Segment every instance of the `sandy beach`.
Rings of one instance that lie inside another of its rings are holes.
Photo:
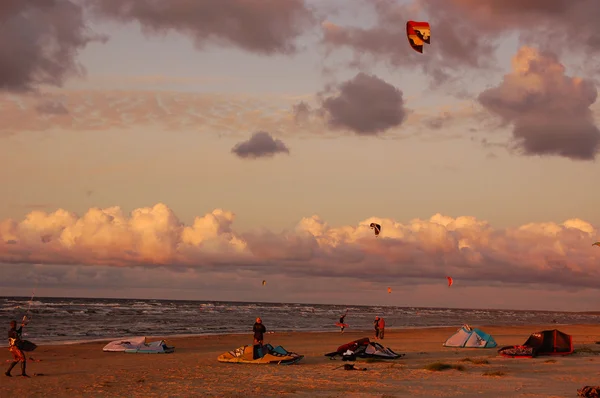
[[[344,333],[276,333],[266,335],[265,343],[278,345],[307,356],[298,364],[289,366],[229,364],[220,363],[215,359],[222,353],[251,342],[251,335],[228,335],[176,338],[166,340],[177,348],[175,354],[157,355],[106,353],[101,350],[105,343],[99,342],[57,346],[41,346],[30,356],[41,362],[28,362],[29,378],[1,376],[0,397],[73,396],[150,397],[231,397],[254,396],[269,397],[286,396],[327,397],[469,397],[473,396],[504,397],[574,397],[582,386],[600,384],[600,344],[600,326],[577,325],[563,326],[538,325],[513,327],[478,326],[495,338],[499,347],[523,343],[532,332],[556,328],[573,336],[576,353],[565,357],[542,357],[531,359],[504,358],[497,355],[497,349],[463,349],[443,348],[442,343],[457,329],[452,327],[427,329],[388,329],[383,344],[406,356],[393,361],[358,360],[355,366],[367,371],[348,371],[336,368],[345,362],[324,357],[325,353],[335,351],[338,346],[355,339],[372,335],[371,331],[348,331]],[[458,369],[435,371],[424,369],[428,365],[436,362],[458,365]],[[3,347],[5,360],[11,358],[8,350]],[[21,374],[18,365],[13,371],[14,376]]]

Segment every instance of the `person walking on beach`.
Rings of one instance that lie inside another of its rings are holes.
[[[261,317],[258,317],[253,327],[254,336],[253,355],[253,359],[257,359],[262,355],[259,355],[259,349],[262,349],[264,337],[264,333],[266,333],[266,327],[262,323]]]
[[[375,339],[378,339],[379,337],[379,316],[376,316],[373,325],[374,325],[375,333]]]
[[[385,323],[385,321],[383,317],[380,317],[378,323],[379,335],[379,339],[384,339]]]
[[[17,329],[17,322],[13,320],[10,323],[10,329],[8,333],[9,346],[9,350],[13,356],[13,361],[10,365],[8,369],[5,373],[6,376],[11,377],[11,372],[18,362],[21,362],[21,376],[25,377],[29,377],[26,373],[26,358],[24,353],[21,348],[22,344],[22,340],[21,336],[24,323]]]

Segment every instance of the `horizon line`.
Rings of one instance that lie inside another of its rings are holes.
[[[85,299],[108,300],[148,301],[152,300],[157,301],[197,302],[258,304],[289,304],[311,306],[318,305],[327,306],[366,307],[400,308],[404,309],[408,308],[442,310],[475,310],[525,312],[529,311],[536,312],[561,313],[586,314],[591,315],[600,315],[600,310],[594,311],[569,311],[551,310],[529,309],[490,308],[443,307],[429,307],[407,306],[379,305],[344,304],[322,303],[281,302],[259,301],[244,301],[222,300],[181,299],[155,298],[130,298],[108,297],[84,297],[62,296],[38,296],[35,298],[42,299],[46,298],[53,299]],[[34,296],[24,296],[12,295],[10,296],[0,295],[0,298],[21,298],[30,299],[27,301],[33,301]]]

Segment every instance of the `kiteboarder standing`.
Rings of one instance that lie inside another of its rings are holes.
[[[22,350],[22,340],[21,336],[24,323],[17,329],[17,322],[13,320],[10,323],[10,329],[8,333],[9,346],[9,350],[12,354],[14,359],[11,363],[8,369],[5,373],[6,376],[11,377],[11,372],[18,362],[21,362],[21,376],[25,377],[29,377],[26,373],[26,358],[24,353]]]
[[[339,320],[340,327],[341,331],[341,333],[344,333],[345,325],[344,320],[347,314],[347,312],[341,316]]]
[[[374,325],[375,333],[375,339],[378,339],[379,337],[379,316],[376,316],[373,325]]]
[[[253,327],[254,337],[253,355],[253,359],[257,359],[260,357],[259,353],[259,349],[261,349],[263,344],[264,337],[264,333],[266,333],[266,327],[262,323],[261,317],[258,317]]]

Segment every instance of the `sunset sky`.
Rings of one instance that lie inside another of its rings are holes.
[[[0,295],[112,297],[568,310],[600,310],[600,248],[590,245],[600,239],[598,168],[600,108],[596,95],[600,70],[600,8],[595,0],[407,0],[193,0],[58,0],[39,6],[16,0],[4,0],[0,14]],[[410,48],[406,35],[406,20],[431,22],[431,42],[421,55]],[[378,238],[368,226],[373,221],[383,226]],[[455,278],[453,287],[446,286],[447,274]]]

